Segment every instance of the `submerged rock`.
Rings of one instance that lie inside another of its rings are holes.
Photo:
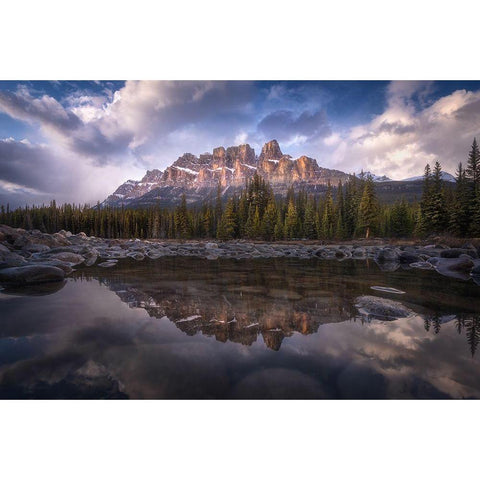
[[[370,288],[374,290],[380,291],[388,293],[399,294],[405,294],[405,292],[391,287],[375,286],[371,286]]]
[[[430,263],[425,261],[421,261],[419,262],[415,262],[408,265],[412,268],[414,268],[426,270],[434,270],[434,266]]]
[[[54,282],[63,280],[65,275],[63,270],[57,267],[46,265],[30,265],[28,266],[8,268],[0,270],[0,284],[11,285],[24,285],[49,282]]]
[[[118,263],[115,261],[105,261],[107,262],[102,262],[97,265],[97,266],[105,268],[107,268],[115,266]]]
[[[430,263],[433,263],[437,272],[443,275],[459,279],[468,280],[471,271],[474,266],[474,262],[472,261],[471,257],[462,254],[457,258],[442,258],[430,259]]]
[[[362,315],[378,317],[382,319],[390,319],[405,318],[416,314],[412,310],[401,303],[397,301],[374,296],[360,296],[355,299],[355,305]]]

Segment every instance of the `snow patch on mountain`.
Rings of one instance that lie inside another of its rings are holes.
[[[363,173],[363,178],[368,178],[369,176],[372,177],[373,181],[376,182],[383,182],[392,181],[392,179],[391,179],[385,175],[380,176],[367,171],[368,172],[363,172],[357,173],[355,175],[356,177],[361,178]]]
[[[442,180],[450,182],[454,182],[456,181],[454,176],[447,172],[441,171],[441,176]],[[400,181],[420,181],[424,179],[424,175],[419,175],[421,176],[416,176],[407,178]]]

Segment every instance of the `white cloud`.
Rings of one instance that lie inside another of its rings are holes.
[[[412,99],[416,96],[421,98],[429,86],[422,83],[392,82],[389,91],[388,105],[383,113],[374,117],[368,124],[354,126],[343,138],[333,155],[337,166],[350,171],[362,168],[397,179],[421,174],[426,163],[432,163],[438,160],[446,171],[454,172],[459,161],[465,162],[469,146],[474,136],[480,134],[480,92],[469,92],[465,90],[459,90],[437,100],[432,104],[424,108],[416,108]]]

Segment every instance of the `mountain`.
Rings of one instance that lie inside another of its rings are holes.
[[[123,184],[103,202],[101,206],[122,206],[138,207],[158,204],[162,206],[177,205],[184,193],[189,204],[215,197],[218,185],[222,188],[222,195],[239,190],[244,186],[247,179],[252,177],[256,172],[271,184],[276,195],[285,194],[290,186],[302,188],[310,192],[323,192],[329,183],[336,187],[340,181],[345,182],[349,175],[341,171],[320,167],[315,159],[305,156],[294,159],[289,155],[283,154],[277,141],[273,140],[264,145],[258,158],[254,149],[247,144],[225,148],[221,147],[215,148],[212,153],[207,152],[197,156],[186,152],[162,172],[157,170],[148,171],[141,181],[129,180]]]
[[[363,178],[368,178],[366,177],[371,176],[374,182],[383,182],[392,181],[392,179],[391,179],[385,175],[379,176],[374,174],[368,171],[366,172],[361,171],[363,172],[357,173],[355,175],[356,177],[361,178],[363,173]]]
[[[114,193],[107,198],[102,204],[106,205],[127,204],[131,201],[146,194],[158,185],[161,180],[163,174],[164,173],[157,169],[150,171],[148,171],[140,181],[128,180],[117,188]]]
[[[442,171],[441,177],[443,181],[450,182],[454,182],[456,181],[454,176],[447,172]],[[405,182],[418,181],[422,181],[424,177],[423,175],[419,176],[411,177],[401,180],[401,181]]]
[[[327,189],[327,185],[337,186],[340,181],[344,183],[351,176],[341,171],[324,168],[318,165],[315,159],[303,155],[296,159],[282,152],[277,141],[273,140],[264,144],[259,156],[248,144],[225,148],[219,147],[198,156],[186,152],[163,171],[156,169],[147,172],[140,181],[129,180],[120,186],[100,206],[127,206],[135,208],[157,205],[164,207],[178,205],[184,193],[188,203],[192,204],[215,200],[218,186],[221,186],[223,196],[238,192],[244,187],[246,180],[252,177],[256,172],[271,184],[276,195],[285,195],[290,185],[297,189],[303,188],[309,193],[322,193]],[[367,172],[363,172],[364,177],[371,175],[376,183],[376,190],[380,200],[391,203],[403,197],[408,201],[419,200],[422,192],[422,176],[408,178],[400,181],[395,181],[384,175],[380,176]],[[456,180],[450,173],[443,172],[442,179],[449,185]],[[362,174],[355,174],[358,178]]]

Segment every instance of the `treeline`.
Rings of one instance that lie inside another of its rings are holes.
[[[455,189],[445,188],[440,163],[436,163],[432,171],[428,164],[425,169],[421,202],[408,203],[402,198],[392,205],[380,202],[375,191],[375,185],[371,177],[350,177],[346,183],[334,188],[329,185],[323,195],[312,195],[303,191],[295,192],[291,187],[285,197],[276,197],[271,186],[255,173],[241,192],[223,201],[219,186],[215,201],[196,206],[188,206],[184,195],[177,208],[152,208],[136,209],[64,204],[58,207],[54,201],[49,205],[11,209],[2,206],[0,210],[0,223],[27,229],[37,229],[51,234],[62,229],[76,233],[83,231],[89,235],[110,238],[156,238],[167,239],[216,238],[224,240],[239,238],[269,240],[313,239],[326,240],[340,240],[373,236],[407,238],[446,233],[463,236],[480,236],[480,153],[475,139],[468,157],[466,169],[460,162],[457,172]]]
[[[295,192],[291,187],[284,198],[276,197],[271,186],[262,178],[255,174],[240,193],[223,200],[218,187],[215,201],[194,207],[188,206],[184,195],[179,206],[175,208],[162,208],[156,207],[137,209],[64,204],[58,207],[54,201],[48,205],[18,208],[14,210],[2,206],[0,212],[0,223],[29,230],[34,229],[49,233],[65,230],[77,233],[82,231],[90,235],[108,238],[163,238],[167,239],[216,238],[224,240],[239,238],[270,240],[307,239],[343,239],[374,234],[385,236],[410,236],[413,232],[417,207],[401,201],[392,206],[382,205],[377,200],[374,183],[371,178],[353,178],[335,188],[328,186],[324,195],[311,195],[303,191]]]

